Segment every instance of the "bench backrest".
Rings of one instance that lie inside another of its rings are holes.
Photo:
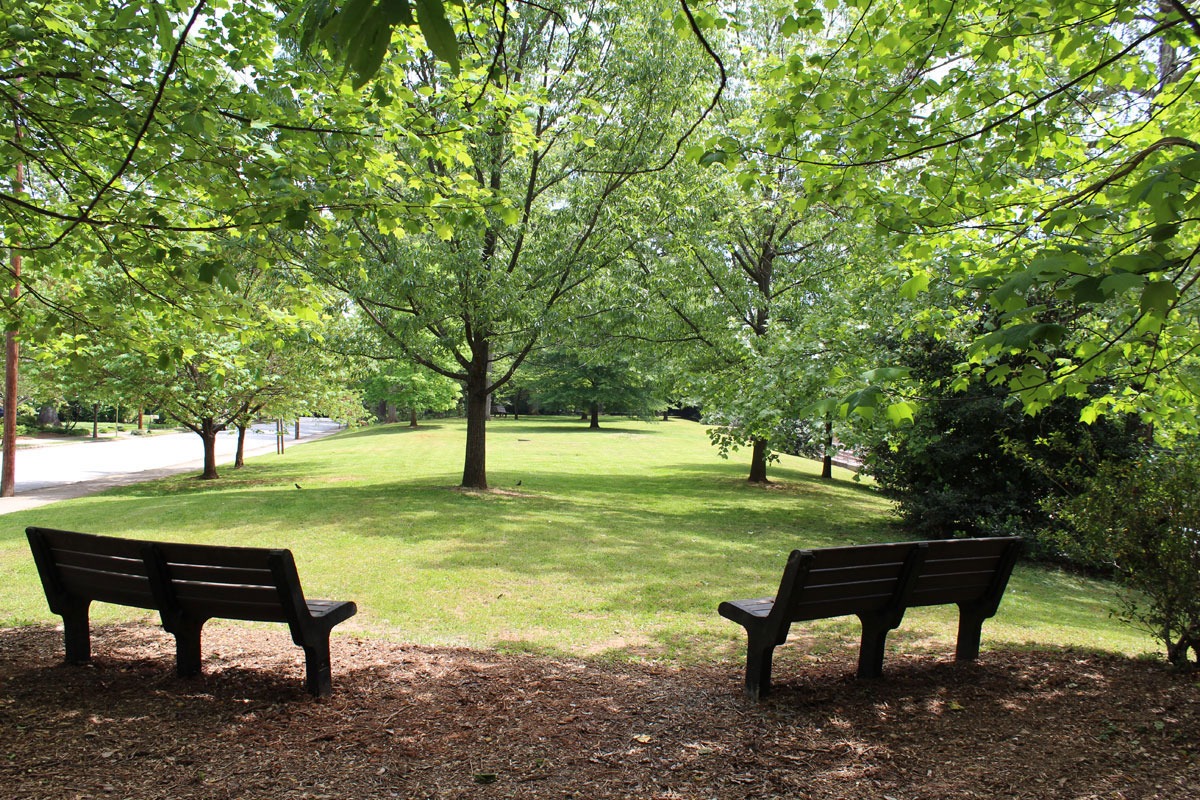
[[[872,614],[914,606],[978,602],[1002,594],[1013,565],[1019,540],[1011,537],[979,539],[943,540],[863,545],[792,551],[771,613],[783,623],[860,614]]]
[[[1021,542],[1016,537],[991,537],[986,538],[928,541],[928,550],[908,602],[909,607],[955,603],[974,603],[994,598],[998,604],[1016,561]]]
[[[70,596],[159,610],[169,630],[177,617],[203,620],[214,617],[245,620],[296,623],[305,616],[306,607],[292,553],[279,549],[154,542],[32,527],[26,530],[53,611],[59,614],[56,601]]]
[[[150,609],[158,607],[141,550],[141,541],[35,527],[29,527],[26,532],[52,612],[61,613],[60,603],[72,597]]]
[[[194,618],[216,617],[241,620],[291,622],[290,606],[292,589],[303,604],[299,580],[291,553],[287,550],[277,549],[152,542],[148,544],[149,557],[154,559],[169,582],[170,599],[164,599],[164,607],[174,603],[174,609]]]

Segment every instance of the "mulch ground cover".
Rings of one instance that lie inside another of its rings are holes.
[[[672,665],[601,662],[406,645],[384,640],[334,636],[334,696],[318,701],[302,692],[303,658],[285,631],[214,623],[205,630],[205,675],[184,680],[173,675],[173,639],[147,623],[103,626],[93,630],[94,663],[80,667],[63,666],[61,632],[50,626],[0,629],[0,797],[23,798],[225,798],[362,800],[384,798],[643,798],[647,800],[761,798],[1189,798],[1200,798],[1200,683],[1197,676],[1168,672],[1161,663],[1070,651],[989,650],[974,664],[956,664],[941,653],[888,654],[883,680],[855,681],[855,648],[817,658],[789,645],[778,652],[775,693],[761,705],[741,698],[741,664]]]

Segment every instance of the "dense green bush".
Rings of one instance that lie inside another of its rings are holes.
[[[999,387],[975,384],[960,392],[949,388],[956,366],[965,355],[944,342],[915,338],[896,346],[896,356],[920,383],[923,400],[912,425],[901,428],[879,426],[863,446],[864,466],[884,493],[895,500],[902,525],[914,535],[933,538],[961,536],[1021,535],[1030,540],[1030,554],[1040,555],[1034,534],[1046,525],[1046,515],[1040,504],[1044,499],[1075,490],[1102,462],[1132,458],[1142,447],[1143,434],[1134,419],[1101,419],[1089,426],[1080,421],[1082,401],[1066,399],[1055,402],[1035,416],[1030,416]]]
[[[1045,503],[1054,524],[1047,536],[1070,556],[1085,563],[1110,569],[1129,591],[1124,597],[1123,617],[1143,627],[1165,645],[1168,659],[1177,666],[1187,665],[1189,649],[1200,665],[1200,446],[1192,443],[1174,451],[1154,450],[1131,462],[1104,464],[1086,486],[1084,492],[1072,498],[1061,498]]]

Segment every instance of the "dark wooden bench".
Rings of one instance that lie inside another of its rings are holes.
[[[164,628],[175,636],[177,672],[186,677],[201,671],[201,630],[207,620],[214,618],[288,623],[294,643],[304,649],[306,657],[306,689],[315,696],[327,696],[332,690],[329,638],[332,628],[358,611],[353,601],[305,600],[291,551],[279,549],[182,544],[126,539],[29,526],[26,531],[51,611],[63,617],[66,662],[83,663],[90,659],[89,607],[92,602],[106,602],[158,611]]]
[[[775,597],[721,602],[718,612],[746,628],[748,640],[745,691],[754,700],[769,694],[773,649],[785,642],[792,622],[856,615],[860,618],[862,629],[857,675],[864,678],[881,676],[887,633],[899,626],[907,608],[943,604],[958,604],[960,612],[956,659],[973,661],[978,654],[983,622],[996,613],[1022,543],[1016,536],[878,544],[799,550],[790,553]]]

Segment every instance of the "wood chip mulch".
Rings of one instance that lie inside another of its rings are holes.
[[[285,630],[211,623],[205,632],[205,675],[188,680],[174,677],[172,638],[147,623],[96,627],[90,666],[63,666],[61,632],[50,626],[0,629],[0,796],[13,799],[221,798],[362,800],[388,798],[640,798],[646,800],[717,800],[757,798],[1071,798],[1200,798],[1200,684],[1196,675],[1171,674],[1161,663],[1066,651],[987,650],[975,664],[955,664],[942,653],[889,654],[881,681],[854,680],[854,647],[819,660],[787,646],[777,656],[775,693],[763,705],[741,699],[741,663],[684,666],[600,662],[414,646],[376,639],[334,636],[334,696],[316,701],[302,692],[303,660]]]

